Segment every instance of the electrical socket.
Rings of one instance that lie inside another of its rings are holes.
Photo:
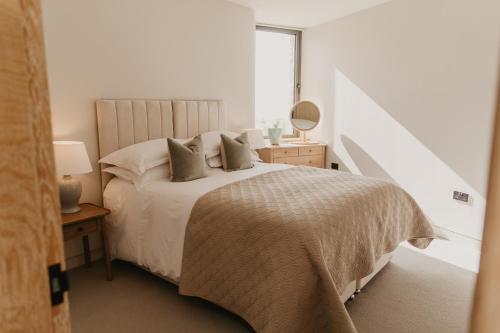
[[[339,168],[339,164],[337,163],[331,163],[331,169],[338,170]]]
[[[454,191],[453,194],[453,199],[459,201],[463,202],[467,204],[470,204],[472,199],[468,193],[461,192],[457,191]]]

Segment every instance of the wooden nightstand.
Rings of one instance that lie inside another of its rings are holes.
[[[256,150],[260,157],[265,163],[279,163],[310,166],[321,168],[325,168],[325,160],[326,144],[318,144],[282,143],[279,145],[269,145],[264,148]]]
[[[107,209],[89,203],[79,204],[81,209],[78,213],[62,214],[63,233],[65,241],[79,237],[82,237],[85,260],[85,266],[89,267],[91,264],[91,258],[88,235],[98,231],[101,235],[103,253],[105,261],[107,279],[112,281],[113,277],[110,255],[105,230],[103,225],[104,217],[111,212]]]

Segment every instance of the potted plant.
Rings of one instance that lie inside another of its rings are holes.
[[[276,120],[274,123],[272,128],[268,128],[268,136],[271,144],[275,145],[279,145],[280,140],[282,132],[282,128],[280,126],[280,120]]]

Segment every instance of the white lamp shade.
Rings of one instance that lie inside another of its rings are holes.
[[[258,149],[263,148],[265,147],[265,143],[263,135],[261,130],[259,129],[245,129],[241,132],[246,132],[249,143],[251,149]]]
[[[88,173],[92,171],[92,167],[89,160],[85,145],[83,142],[75,141],[53,141],[54,149],[56,169],[56,173],[61,176],[66,175],[71,175]]]

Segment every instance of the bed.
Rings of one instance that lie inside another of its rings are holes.
[[[258,331],[295,331],[316,330],[318,326],[299,326],[304,323],[287,324],[295,320],[279,320],[267,319],[260,321],[263,310],[249,312],[239,307],[233,300],[226,301],[227,292],[222,293],[224,297],[213,295],[211,290],[198,292],[189,281],[209,270],[212,265],[200,265],[201,272],[187,268],[186,258],[183,254],[186,248],[191,253],[199,246],[185,243],[187,226],[198,226],[203,219],[198,213],[202,208],[198,207],[212,194],[219,198],[225,190],[235,186],[263,186],[256,184],[251,185],[251,181],[272,177],[280,177],[299,172],[314,180],[322,172],[321,176],[334,182],[338,181],[331,174],[335,171],[315,170],[306,167],[294,169],[289,165],[257,163],[255,168],[233,172],[225,172],[221,169],[209,169],[209,177],[185,183],[174,183],[167,180],[157,180],[139,191],[131,184],[102,172],[103,204],[112,211],[107,221],[110,249],[113,257],[131,262],[179,286],[182,294],[201,297],[220,305],[244,318]],[[210,131],[225,129],[224,107],[222,101],[148,100],[98,100],[97,107],[100,158],[114,151],[139,142],[165,137],[186,138]],[[390,260],[394,246],[389,246],[370,258],[371,262],[360,276],[342,284],[341,290],[334,290],[341,302],[347,301],[377,274]],[[335,316],[337,323],[327,322],[327,330],[350,331],[354,329],[344,310],[339,309]],[[416,242],[425,247],[433,236],[431,227],[422,222],[424,231],[420,230]],[[229,280],[223,274],[215,290]],[[187,263],[194,269],[199,258]],[[217,272],[211,272],[208,276],[217,281]],[[357,178],[347,179],[349,183],[363,182]],[[207,201],[205,209],[212,209]],[[406,197],[410,205],[414,202]],[[417,216],[424,222],[425,217]],[[234,200],[229,195],[226,200]],[[418,208],[413,207],[418,216]],[[194,235],[187,239],[196,239]],[[210,241],[205,239],[199,243]],[[253,304],[259,303],[253,299]]]

